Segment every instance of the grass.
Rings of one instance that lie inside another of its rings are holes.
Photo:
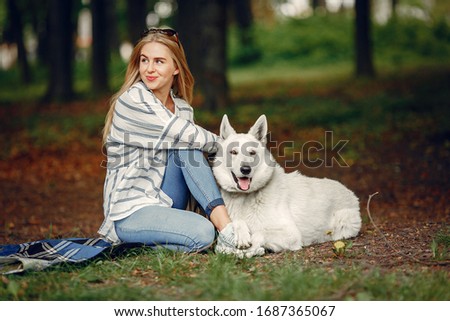
[[[439,261],[440,260],[449,260],[450,258],[450,227],[448,227],[446,231],[443,230],[438,232],[433,239],[431,245],[432,254],[434,259]]]
[[[0,299],[5,300],[240,300],[279,300],[283,301],[298,300],[450,300],[450,295],[444,285],[448,283],[447,273],[427,271],[396,271],[384,273],[378,269],[366,269],[356,266],[339,266],[339,262],[326,268],[303,263],[302,253],[288,253],[276,261],[269,257],[238,260],[229,256],[209,254],[199,255],[189,255],[161,250],[154,251],[138,249],[122,257],[99,259],[84,267],[64,266],[53,268],[45,272],[34,272],[19,276],[4,277],[0,287]]]

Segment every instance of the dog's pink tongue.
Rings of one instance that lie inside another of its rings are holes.
[[[240,189],[244,191],[247,191],[249,189],[250,185],[250,180],[251,179],[243,177],[245,178],[239,178],[238,180]]]

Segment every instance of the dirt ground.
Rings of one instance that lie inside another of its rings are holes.
[[[435,269],[449,270],[449,254],[447,249],[438,262],[433,258],[432,241],[440,233],[449,234],[450,209],[448,202],[450,193],[449,171],[450,148],[444,145],[446,138],[423,136],[402,137],[401,141],[389,139],[373,147],[368,143],[365,154],[347,168],[336,167],[311,169],[299,168],[306,175],[339,179],[360,197],[363,227],[359,236],[352,240],[352,246],[347,250],[344,264],[358,263],[369,266],[375,265],[388,269],[426,266]],[[95,237],[103,218],[102,203],[103,180],[105,171],[101,164],[104,159],[98,137],[93,139],[93,146],[87,148],[82,145],[72,144],[69,148],[44,150],[29,148],[28,152],[0,160],[0,244],[20,243],[48,238],[81,237]],[[301,255],[305,261],[327,264],[336,262],[331,243],[306,247]],[[370,209],[374,224],[369,219],[366,208],[369,195],[377,193],[370,202]],[[274,260],[279,256],[273,255]]]

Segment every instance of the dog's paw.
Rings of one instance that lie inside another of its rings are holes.
[[[253,250],[250,250],[250,253],[247,254],[247,257],[260,256],[264,256],[265,252],[265,249],[262,247],[260,247]]]
[[[251,248],[244,250],[240,251],[240,258],[247,257],[245,258],[250,258],[256,256],[264,256],[265,252],[265,250],[263,247],[259,247],[257,248]]]
[[[238,220],[233,222],[233,224],[235,235],[237,247],[239,249],[246,249],[250,248],[252,244],[250,231],[247,225],[244,221],[243,221]]]
[[[243,250],[250,248],[252,244],[251,242],[251,238],[249,233],[240,233],[242,234],[237,233],[237,248]]]

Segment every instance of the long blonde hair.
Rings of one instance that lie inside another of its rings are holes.
[[[176,66],[179,70],[179,74],[175,76],[172,88],[175,95],[191,104],[193,99],[194,79],[188,65],[183,47],[177,38],[160,33],[150,33],[141,38],[132,51],[126,72],[124,83],[118,92],[111,97],[110,102],[110,107],[105,119],[105,125],[103,129],[103,143],[105,143],[109,134],[112,122],[115,106],[118,98],[132,86],[140,80],[139,67],[141,50],[145,44],[152,42],[157,42],[163,44],[169,48]]]

